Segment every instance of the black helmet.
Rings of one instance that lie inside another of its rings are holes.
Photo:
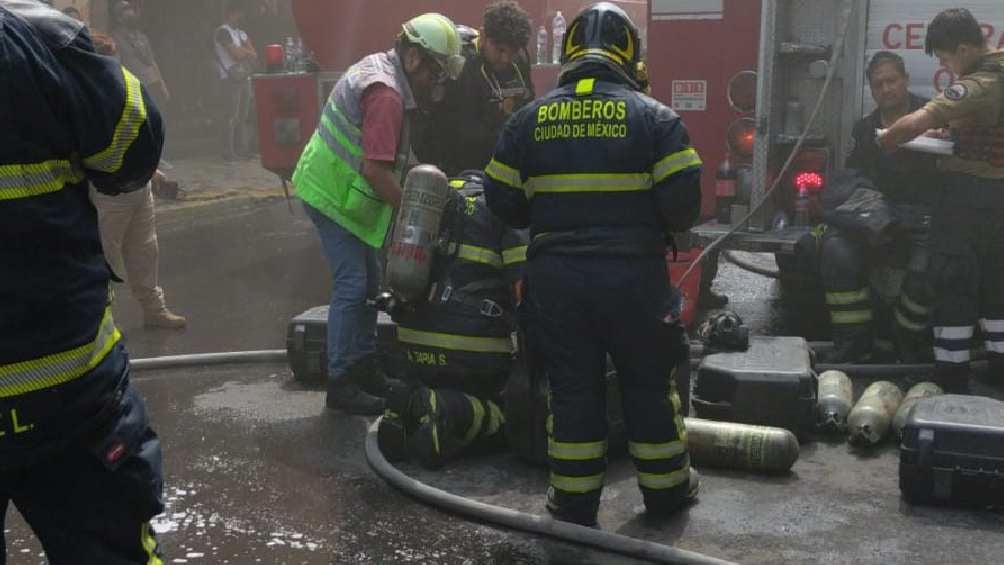
[[[561,60],[562,65],[584,61],[595,61],[613,65],[630,79],[634,80],[641,49],[639,32],[625,11],[615,4],[608,2],[599,2],[579,14],[571,24],[564,38]]]

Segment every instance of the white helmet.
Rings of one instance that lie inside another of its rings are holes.
[[[439,62],[450,79],[455,80],[459,77],[464,65],[465,60],[461,53],[461,40],[455,24],[447,17],[437,13],[426,13],[411,19],[402,26],[404,36],[411,42],[423,48]]]

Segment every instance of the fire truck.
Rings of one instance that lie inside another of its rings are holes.
[[[875,107],[864,75],[868,59],[878,51],[893,51],[904,58],[915,94],[930,98],[954,81],[952,73],[923,52],[926,25],[947,4],[930,0],[651,0],[648,28],[649,64],[654,95],[674,108],[682,116],[705,162],[702,212],[707,221],[692,231],[703,245],[733,232],[722,248],[787,255],[817,219],[813,214],[815,201],[833,170],[842,166],[850,149],[852,124]],[[1004,47],[1004,14],[995,0],[954,3],[969,9],[980,20],[991,47]]]

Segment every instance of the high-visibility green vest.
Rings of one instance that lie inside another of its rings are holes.
[[[298,197],[355,235],[365,243],[373,247],[382,247],[393,217],[394,209],[380,198],[361,174],[363,159],[361,98],[366,89],[373,84],[384,84],[402,95],[405,110],[414,109],[415,102],[396,53],[389,51],[368,56],[352,67],[338,82],[325,106],[317,129],[305,148],[293,177]],[[410,153],[409,127],[407,115],[403,121],[395,169],[402,181]]]

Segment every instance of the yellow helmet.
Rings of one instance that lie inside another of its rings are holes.
[[[450,78],[454,80],[459,77],[464,65],[465,60],[461,53],[462,42],[456,27],[452,20],[438,13],[425,13],[409,20],[402,25],[402,33],[410,42],[418,45],[438,61]]]

